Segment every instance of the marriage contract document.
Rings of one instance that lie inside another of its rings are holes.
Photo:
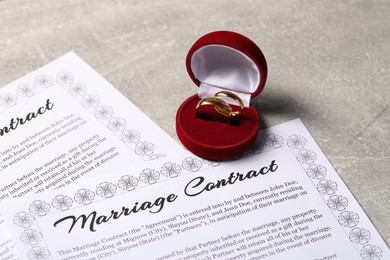
[[[300,120],[296,120],[263,131],[249,154],[235,161],[222,163],[203,160],[192,155],[183,153],[179,156],[165,158],[138,166],[85,178],[83,183],[75,184],[61,189],[5,201],[0,206],[18,252],[23,259],[147,259],[162,260],[177,259],[181,260],[202,259],[306,259],[310,260],[353,259],[390,259],[390,252],[384,241],[317,145]]]
[[[64,56],[30,74],[19,79],[0,89],[0,201],[64,187],[88,175],[108,174],[113,170],[124,165],[133,165],[158,159],[174,154],[182,148],[175,142],[136,107],[74,53],[69,53]],[[12,259],[16,257],[4,223],[0,219],[0,259]]]

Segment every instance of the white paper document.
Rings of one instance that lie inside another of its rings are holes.
[[[64,187],[87,175],[108,174],[115,169],[121,169],[124,164],[131,165],[146,162],[176,153],[182,148],[175,142],[145,115],[75,54],[68,54],[28,75],[0,89],[0,201]],[[12,246],[2,221],[0,221],[0,259],[13,259]]]
[[[389,249],[366,215],[319,148],[299,119],[262,131],[250,154],[235,161],[221,163],[208,161],[186,154],[160,160],[118,171],[111,171],[93,178],[87,177],[82,184],[74,184],[63,189],[5,201],[0,206],[18,252],[23,259],[152,259],[156,260],[175,259],[185,260],[196,259],[307,259],[315,260],[343,259],[390,259]]]

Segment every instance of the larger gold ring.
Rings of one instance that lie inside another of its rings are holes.
[[[220,98],[218,97],[225,97],[230,98],[236,101],[240,107],[240,110],[235,111],[234,112],[232,108],[231,111],[232,109],[231,116],[232,117],[236,116],[240,114],[241,114],[242,109],[243,111],[244,105],[242,99],[237,95],[231,92],[227,91],[219,91],[213,96],[218,99]]]
[[[230,118],[231,117],[233,116],[233,111],[230,105],[224,101],[220,99],[212,97],[208,97],[210,98],[204,98],[199,101],[196,106],[196,116],[200,116],[198,114],[198,108],[204,105],[212,105],[217,112],[222,115]]]

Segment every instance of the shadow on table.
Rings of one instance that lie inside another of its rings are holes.
[[[267,91],[254,99],[253,99],[252,103],[256,109],[259,115],[261,124],[260,128],[263,129],[269,127],[267,120],[267,118],[273,117],[276,118],[285,119],[282,121],[286,121],[286,119],[304,118],[308,113],[307,107],[302,101],[300,102],[293,96],[289,92],[281,90],[286,88],[285,87],[277,86],[267,86],[267,88],[274,89],[273,91]]]

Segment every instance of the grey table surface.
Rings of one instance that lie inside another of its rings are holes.
[[[261,116],[261,127],[269,127],[300,117],[388,244],[390,244],[390,170],[390,1],[347,0],[341,1],[288,0],[234,1],[212,0],[185,1],[177,0],[158,1],[146,0],[61,0],[0,0],[0,87],[46,64],[71,50],[75,52],[101,74],[177,141],[175,123],[176,110],[185,99],[198,91],[185,70],[185,57],[192,43],[207,32],[218,30],[232,30],[246,35],[259,45],[267,58],[269,69],[268,80],[264,91],[252,101]]]

